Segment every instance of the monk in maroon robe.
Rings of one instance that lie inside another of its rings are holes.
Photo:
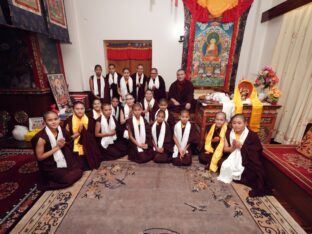
[[[90,112],[87,115],[88,117],[93,119],[96,120],[102,115],[102,110],[101,108],[102,104],[100,100],[98,99],[94,99],[92,104],[92,108]]]
[[[156,110],[152,111],[151,116],[152,124],[155,121],[157,112],[160,110],[164,111],[165,113],[165,120],[169,125],[172,130],[173,130],[175,123],[175,119],[171,112],[168,109],[168,101],[165,99],[160,99],[158,103],[158,109],[154,109]]]
[[[161,110],[157,113],[157,115],[156,120],[152,127],[153,146],[154,162],[159,163],[170,163],[172,160],[172,155],[174,143],[173,144],[172,131],[169,125],[165,121],[165,112]]]
[[[68,117],[64,123],[64,125],[71,135],[74,140],[73,149],[74,153],[78,159],[83,170],[96,169],[100,166],[100,151],[97,144],[95,136],[95,119],[89,118],[85,115],[85,105],[81,102],[78,101],[74,103],[73,111],[74,111],[72,116]],[[80,125],[79,127],[75,126],[77,121]]]
[[[94,71],[95,71],[95,75],[92,75],[89,80],[90,89],[92,94],[92,100],[95,99],[99,99],[102,101],[100,102],[109,103],[110,101],[110,88],[108,80],[102,74],[102,69],[101,65],[96,65]]]
[[[166,89],[165,82],[162,76],[158,75],[158,71],[156,68],[152,68],[151,71],[151,76],[147,81],[147,89],[151,89],[154,93],[154,97],[156,101],[158,101],[163,98],[166,98]]]
[[[134,95],[136,102],[141,102],[143,101],[146,88],[146,82],[148,77],[144,74],[144,68],[142,64],[138,64],[136,73],[132,74],[131,76],[133,80],[134,84]]]
[[[195,106],[196,102],[193,97],[194,95],[194,88],[192,82],[188,80],[185,80],[185,71],[181,69],[180,68],[177,72],[177,80],[173,83],[171,85],[169,91],[169,101],[170,99],[169,108],[170,110],[175,112],[179,112],[184,109],[191,111],[195,110]]]
[[[123,139],[123,130],[118,122],[112,114],[112,108],[110,104],[103,104],[102,110],[104,115],[97,119],[96,124],[95,131],[95,135],[98,139],[99,147],[101,151],[103,160],[115,160],[126,155],[127,153],[127,145]],[[106,121],[105,125],[103,121]]]
[[[143,106],[143,111],[144,117],[150,125],[151,123],[152,125],[154,118],[152,115],[156,115],[155,114],[158,109],[158,105],[156,101],[153,96],[153,91],[149,89],[147,89],[145,93],[145,96],[142,102],[141,101],[142,108]]]
[[[265,170],[263,164],[264,157],[262,153],[263,150],[261,142],[257,134],[253,131],[249,130],[248,134],[243,144],[241,146],[240,142],[234,139],[231,144],[230,137],[231,131],[228,131],[226,135],[226,139],[224,147],[224,152],[228,153],[228,155],[224,155],[220,162],[220,166],[228,158],[229,154],[238,148],[241,152],[242,158],[242,165],[244,168],[244,170],[239,181],[235,180],[235,182],[241,183],[251,187],[252,190],[248,193],[250,197],[263,196],[272,194],[271,187],[267,178]],[[231,124],[236,136],[245,129],[246,125],[246,119],[242,114],[238,114],[233,116],[231,120]]]
[[[107,76],[105,77],[109,84],[110,90],[110,95],[111,101],[113,97],[117,97],[119,100],[119,96],[118,89],[119,83],[122,76],[122,75],[116,72],[116,68],[115,64],[109,64],[108,68],[109,72],[105,75]]]
[[[38,160],[38,164],[41,177],[39,188],[43,190],[51,190],[64,188],[70,186],[82,177],[82,171],[78,162],[74,156],[70,147],[71,143],[71,137],[67,131],[59,127],[60,120],[57,114],[51,111],[45,113],[44,118],[47,127],[44,128],[33,137],[31,142],[36,156]],[[53,155],[60,150],[64,158],[62,164],[57,163]],[[48,134],[48,132],[55,140],[53,147]]]
[[[130,145],[129,143],[128,158],[130,160],[139,163],[145,163],[153,159],[151,129],[149,124],[147,122],[142,116],[142,107],[140,103],[135,103],[133,106],[133,117],[127,120],[127,127],[129,135]],[[145,138],[143,139],[142,135],[145,135]]]
[[[199,143],[199,134],[194,124],[190,123],[189,120],[190,116],[189,111],[185,110],[184,109],[181,113],[180,121],[176,123],[176,124],[173,131],[174,131],[174,137],[173,137],[175,144],[173,155],[172,164],[176,166],[190,166],[192,163],[192,148],[196,148]],[[182,145],[181,139],[184,137],[184,134],[188,134],[186,132],[187,125],[190,125],[190,129],[186,145]],[[179,132],[178,128],[181,128],[181,136],[179,136],[175,133]]]

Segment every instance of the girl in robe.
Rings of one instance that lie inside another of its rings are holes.
[[[120,109],[119,99],[117,97],[113,97],[111,103],[112,110],[112,114],[119,123],[120,123],[120,113],[121,107]]]
[[[217,172],[218,168],[218,163],[221,158],[223,154],[224,143],[225,141],[225,136],[227,131],[226,114],[223,112],[218,112],[216,115],[214,124],[210,126],[210,128],[206,136],[204,147],[203,146],[201,152],[199,155],[199,162],[207,166],[207,169],[213,172]]]
[[[44,114],[44,119],[46,126],[34,136],[31,142],[38,161],[39,170],[41,175],[40,189],[46,190],[61,189],[70,186],[82,177],[82,171],[76,159],[73,154],[70,146],[71,142],[71,138],[68,132],[60,127],[60,120],[58,116],[55,112],[49,111]]]
[[[158,71],[156,68],[152,68],[151,71],[151,77],[148,79],[147,84],[147,89],[149,89],[153,91],[155,100],[158,101],[163,98],[166,98],[166,88],[164,78],[163,80],[162,76],[158,75]]]
[[[220,172],[218,179],[219,180],[225,183],[229,183],[233,180],[251,187],[249,194],[250,197],[261,196],[271,194],[271,190],[265,175],[265,171],[263,165],[262,145],[258,136],[255,132],[250,131],[247,127],[244,115],[240,114],[235,114],[231,120],[232,130],[227,132],[224,147],[224,152],[229,153],[228,157],[223,157]]]
[[[100,153],[95,137],[95,119],[89,118],[85,115],[85,107],[83,103],[79,101],[74,103],[73,110],[73,115],[67,118],[64,124],[66,129],[70,133],[72,138],[74,141],[73,147],[73,151],[75,155],[78,159],[83,170],[96,169],[100,166]]]
[[[173,151],[172,161],[173,165],[178,166],[190,166],[192,162],[192,152],[191,148],[192,144],[194,146],[198,145],[199,141],[199,135],[197,131],[195,126],[189,121],[190,116],[189,111],[185,110],[183,110],[182,112],[181,110],[180,120],[175,124],[174,131],[173,139],[175,143]]]
[[[162,109],[157,113],[156,120],[152,126],[153,149],[154,158],[154,162],[159,163],[170,163],[172,160],[172,155],[174,143],[173,144],[172,134],[172,130],[171,130],[169,125],[166,123],[165,118],[165,113]]]
[[[102,104],[100,100],[98,99],[94,99],[92,104],[92,108],[93,107],[91,111],[88,115],[88,117],[93,118],[95,120],[97,120],[102,114],[102,110],[101,108]]]
[[[112,114],[112,108],[110,104],[103,104],[102,109],[103,115],[97,119],[96,124],[95,131],[95,135],[99,141],[99,147],[101,151],[103,160],[114,160],[124,156],[127,154],[127,146],[124,142],[122,138],[123,134],[123,130],[118,122]]]
[[[103,102],[110,102],[110,88],[108,80],[102,75],[102,69],[101,65],[96,65],[94,69],[95,74],[90,77],[89,82],[91,92],[93,95],[93,99],[99,99]]]
[[[109,72],[106,76],[106,81],[107,79],[110,87],[110,95],[111,101],[113,97],[115,97],[119,98],[118,88],[119,86],[120,80],[122,76],[118,73],[116,72],[116,68],[115,64],[109,64],[108,68]]]
[[[135,103],[133,106],[133,116],[127,120],[127,126],[129,135],[130,145],[129,143],[128,158],[130,160],[139,163],[145,163],[153,159],[152,142],[151,130],[150,126],[147,122],[142,116],[142,107],[140,103]]]
[[[175,120],[173,116],[169,110],[168,109],[168,102],[167,100],[163,98],[164,99],[160,99],[158,103],[158,109],[154,112],[156,113],[152,113],[152,121],[154,122],[156,118],[158,111],[161,110],[165,112],[165,120],[169,125],[171,129],[173,129],[175,124]]]
[[[126,99],[126,95],[129,94],[131,94],[134,98],[135,96],[135,89],[134,85],[135,85],[133,80],[131,76],[130,78],[130,71],[128,68],[124,68],[123,71],[123,75],[121,79],[120,80],[119,90],[118,92],[120,96],[120,102],[124,103]]]
[[[152,114],[157,112],[158,106],[156,102],[156,101],[153,96],[153,91],[149,89],[147,89],[145,93],[145,96],[143,101],[142,102],[144,117],[150,125],[152,122]]]
[[[126,124],[128,119],[132,118],[133,113],[132,109],[135,101],[133,95],[129,94],[126,95],[125,105],[121,108],[120,115],[120,123],[124,131],[124,137],[125,139],[129,139],[128,131],[127,128],[127,124]]]
[[[134,95],[136,102],[141,102],[143,101],[146,88],[146,85],[147,77],[144,73],[144,68],[142,64],[138,64],[137,67],[137,72],[131,75],[132,78],[135,84],[135,90]]]

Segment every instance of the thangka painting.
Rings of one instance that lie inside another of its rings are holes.
[[[50,22],[59,26],[63,28],[67,28],[65,15],[65,11],[64,4],[63,0],[47,0],[48,13]]]
[[[62,74],[49,74],[48,77],[49,83],[53,94],[57,104],[60,111],[64,109],[69,110],[71,109],[72,104],[69,93],[66,81],[65,82],[64,75]]]
[[[42,15],[41,14],[40,0],[12,0],[13,5],[20,8],[33,13],[38,15]]]
[[[218,22],[210,22],[206,23],[196,22],[195,28],[195,32],[193,52],[192,66],[191,71],[191,80],[194,86],[207,87],[218,87],[223,88],[225,81],[227,73],[228,63],[230,54],[231,42],[233,32],[234,24],[233,22],[226,23]]]

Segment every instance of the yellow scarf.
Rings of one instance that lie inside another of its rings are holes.
[[[207,8],[210,14],[214,17],[218,17],[222,15],[224,11],[231,9],[238,5],[238,0],[197,0],[197,3],[204,8]]]
[[[89,118],[85,115],[80,119],[74,114],[73,113],[72,124],[72,130],[74,134],[78,132],[80,126],[82,123],[85,129],[89,128],[88,127]],[[73,150],[74,152],[78,152],[79,156],[82,155],[84,155],[84,152],[83,145],[79,144],[79,142],[80,136],[74,140],[74,146]]]
[[[235,114],[239,114],[243,113],[243,105],[239,88],[240,83],[245,82],[247,82],[251,84],[253,88],[250,97],[251,104],[252,106],[252,110],[249,124],[249,128],[253,131],[255,132],[259,132],[260,128],[261,118],[263,106],[262,102],[258,99],[257,94],[257,92],[255,88],[251,82],[246,80],[241,80],[235,89],[233,101],[235,105]]]
[[[213,153],[209,169],[214,172],[216,172],[218,168],[217,163],[218,165],[218,162],[221,158],[223,154],[223,152],[225,136],[227,129],[227,124],[223,124],[223,125],[220,132],[220,142],[215,150],[212,148],[211,143],[212,139],[215,129],[215,124],[213,124],[206,138],[205,143],[205,149],[207,153]]]

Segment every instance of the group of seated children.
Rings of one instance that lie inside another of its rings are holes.
[[[188,166],[192,164],[192,150],[200,147],[200,137],[194,124],[190,122],[190,115],[188,110],[181,110],[180,119],[176,124],[171,113],[168,109],[168,103],[166,99],[160,99],[157,104],[153,96],[153,91],[148,89],[145,93],[145,99],[140,103],[135,101],[131,94],[126,94],[124,106],[120,106],[118,98],[112,98],[111,103],[102,103],[97,98],[93,102],[93,110],[87,115],[85,111],[85,105],[81,102],[74,102],[73,113],[63,124],[64,129],[60,127],[60,119],[55,112],[49,111],[44,114],[45,128],[40,131],[32,140],[33,145],[43,179],[43,189],[50,189],[62,188],[71,185],[82,176],[82,171],[87,170],[97,169],[103,160],[115,160],[127,155],[129,160],[139,163],[145,163],[152,160],[156,163],[171,163],[176,166]],[[251,196],[265,195],[268,191],[262,164],[262,147],[257,134],[249,130],[246,126],[246,121],[243,115],[235,115],[231,121],[232,130],[227,126],[225,113],[220,112],[216,115],[215,122],[208,131],[204,145],[200,151],[199,161],[207,166],[210,171],[215,172],[220,171],[219,180],[229,184],[233,180],[246,184],[252,188]]]

